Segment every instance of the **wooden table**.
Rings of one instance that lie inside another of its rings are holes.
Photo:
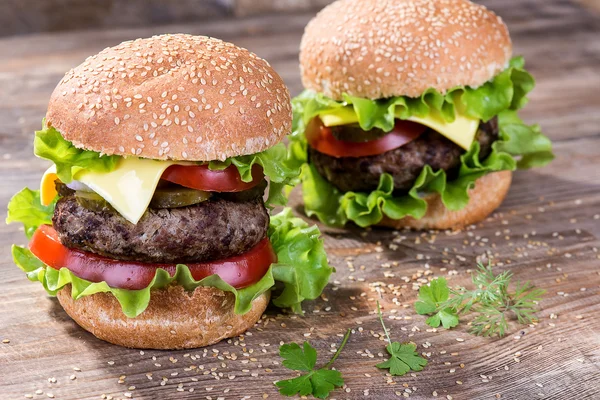
[[[348,327],[355,332],[335,365],[344,375],[347,386],[334,392],[333,398],[360,398],[385,399],[393,397],[475,399],[600,399],[600,131],[600,17],[568,0],[490,0],[485,3],[504,17],[511,30],[516,52],[525,56],[539,83],[523,116],[529,121],[538,121],[554,142],[557,159],[546,168],[517,172],[508,198],[497,212],[485,222],[464,231],[429,233],[323,229],[331,263],[338,269],[322,299],[305,304],[306,316],[292,316],[270,308],[258,325],[243,336],[208,348],[191,351],[144,351],[124,349],[99,341],[72,322],[54,299],[47,297],[40,285],[31,283],[11,262],[9,244],[26,242],[17,225],[0,225],[0,399],[18,399],[29,393],[35,398],[80,399],[120,398],[199,399],[280,398],[272,382],[295,375],[280,365],[279,343],[308,340],[319,349],[322,363]],[[40,126],[49,95],[63,73],[97,51],[127,39],[165,32],[186,32],[212,35],[248,47],[269,60],[296,94],[302,89],[298,76],[297,52],[302,30],[310,15],[269,16],[233,22],[218,21],[194,25],[162,26],[143,29],[27,36],[0,40],[0,199],[2,220],[9,197],[25,185],[36,188],[46,164],[32,156],[32,131]],[[498,271],[509,268],[521,280],[530,280],[546,290],[536,326],[515,327],[505,338],[487,339],[471,336],[465,323],[450,331],[430,329],[413,310],[417,287],[433,276],[446,276],[454,284],[466,284],[478,256],[493,256]],[[373,366],[384,357],[382,330],[373,311],[379,298],[394,340],[415,342],[430,362],[423,372],[392,378]],[[291,203],[298,205],[297,193]]]

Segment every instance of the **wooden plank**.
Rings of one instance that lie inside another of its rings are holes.
[[[404,395],[419,399],[437,398],[472,399],[600,399],[600,209],[600,136],[598,112],[600,97],[591,89],[599,85],[600,49],[600,18],[566,0],[491,0],[486,2],[505,18],[510,27],[517,52],[524,54],[539,83],[524,114],[528,121],[538,121],[554,141],[557,158],[549,167],[516,173],[511,191],[500,209],[485,222],[460,232],[398,232],[376,229],[365,231],[353,227],[344,230],[321,227],[332,264],[337,268],[334,280],[321,299],[305,304],[305,317],[293,316],[271,307],[260,322],[246,335],[204,349],[187,351],[146,351],[142,353],[105,344],[77,327],[39,285],[30,283],[10,261],[9,244],[26,242],[16,225],[0,226],[0,339],[10,339],[10,343],[0,345],[0,398],[22,398],[39,390],[61,399],[98,399],[103,393],[117,398],[157,398],[161,399],[280,398],[271,382],[295,376],[279,364],[278,343],[308,340],[319,349],[320,362],[325,362],[347,327],[355,330],[347,347],[335,365],[345,376],[347,387],[333,393],[337,399],[386,399]],[[167,31],[214,35],[243,45],[266,57],[281,74],[295,94],[301,90],[297,60],[298,42],[310,14],[248,18],[232,24],[214,21],[199,25],[175,25],[136,29],[41,35],[0,40],[0,171],[0,205],[24,185],[37,186],[46,163],[32,157],[31,132],[38,127],[52,89],[65,71],[83,60],[87,55],[126,39]],[[539,324],[523,327],[514,325],[511,334],[498,340],[470,336],[464,323],[453,331],[431,330],[413,310],[417,287],[434,276],[445,276],[455,285],[466,285],[478,257],[493,257],[499,270],[510,268],[518,280],[530,280],[548,291],[540,305]],[[430,362],[426,370],[394,379],[373,366],[385,356],[381,328],[373,312],[379,299],[394,339],[415,342]],[[293,193],[291,205],[301,212],[298,189]],[[7,214],[0,208],[0,220]]]
[[[204,20],[217,17],[222,18],[233,14],[234,8],[233,2],[229,0],[205,0],[201,1],[187,0],[122,0],[100,1],[70,0],[3,0],[1,4],[2,8],[0,15],[0,36],[45,32],[89,29],[142,26],[154,24],[178,23]]]
[[[234,10],[235,16],[245,16],[254,15],[262,13],[266,13],[297,12],[311,10],[317,10],[322,8],[334,0],[236,0]]]

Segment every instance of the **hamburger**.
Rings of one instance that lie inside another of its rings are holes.
[[[324,8],[307,25],[301,42],[300,61],[302,80],[306,90],[293,100],[294,124],[290,153],[297,164],[303,164],[302,185],[306,213],[329,225],[340,226],[352,222],[362,227],[381,225],[396,228],[438,229],[457,228],[480,221],[500,205],[509,189],[514,169],[543,166],[553,159],[551,140],[541,134],[539,127],[525,125],[516,112],[527,103],[527,95],[534,87],[534,79],[524,68],[524,58],[512,56],[512,46],[507,27],[500,18],[483,6],[464,0],[339,0]]]
[[[23,189],[9,202],[7,222],[22,222],[30,241],[28,247],[12,246],[13,259],[32,281],[40,281],[49,294],[54,295],[71,318],[100,339],[126,347],[166,349],[202,347],[242,333],[258,321],[269,302],[272,287],[281,287],[272,303],[301,313],[301,301],[318,297],[331,274],[318,229],[293,216],[289,208],[270,218],[269,208],[286,202],[281,189],[297,183],[300,170],[290,164],[282,138],[291,132],[292,114],[289,93],[281,78],[266,61],[247,50],[213,38],[179,34],[133,40],[101,51],[67,73],[53,92],[42,129],[34,134],[34,154],[52,162],[41,181],[40,190]],[[268,199],[263,199],[268,184]]]

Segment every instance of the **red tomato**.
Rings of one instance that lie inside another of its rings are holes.
[[[115,260],[88,252],[68,248],[59,241],[57,234],[53,227],[49,225],[42,225],[35,232],[30,242],[29,247],[33,254],[47,265],[55,269],[66,267],[78,277],[93,282],[105,281],[110,287],[133,290],[143,289],[148,286],[154,277],[158,268],[165,269],[172,277],[176,271],[176,264],[155,264]],[[249,251],[243,254],[226,259],[202,263],[186,263],[194,279],[199,280],[214,274],[219,275],[225,282],[238,289],[251,285],[257,282],[264,276],[271,264],[278,261],[269,240],[265,238]]]
[[[307,126],[305,134],[308,144],[319,152],[338,158],[343,157],[358,157],[378,155],[397,148],[412,141],[428,128],[423,125],[408,121],[400,120],[396,120],[394,129],[384,136],[375,140],[359,143],[339,140],[332,135],[331,129],[323,125],[322,121],[317,117],[312,120]]]
[[[252,168],[252,174],[253,180],[250,182],[243,182],[237,168],[233,164],[223,170],[210,170],[207,165],[190,166],[178,165],[173,165],[167,168],[160,179],[166,180],[189,188],[205,191],[226,192],[237,192],[247,190],[255,186],[264,179],[263,169],[260,165],[255,164]]]

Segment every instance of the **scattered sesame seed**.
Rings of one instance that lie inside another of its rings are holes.
[[[268,146],[262,136],[273,123],[264,113],[253,112],[254,135],[259,135],[234,148],[227,143],[220,149],[212,143],[226,137],[235,137],[238,133],[229,131],[237,125],[224,120],[232,116],[227,110],[240,110],[239,103],[228,98],[228,92],[237,97],[242,92],[253,99],[254,105],[267,103],[273,110],[286,110],[284,114],[275,119],[276,135],[277,140],[289,132],[291,113],[289,93],[283,82],[267,62],[247,50],[213,38],[179,34],[127,41],[94,55],[66,74],[59,84],[59,96],[69,100],[84,117],[90,120],[95,131],[106,127],[107,114],[112,127],[122,125],[126,120],[133,127],[130,142],[118,147],[119,154],[129,153],[148,158],[172,158],[173,154],[185,154],[192,159],[214,159],[264,150]],[[176,86],[163,90],[158,101],[144,92],[145,87],[140,84],[122,86],[120,80],[128,78],[141,83],[150,78],[163,77],[164,86],[176,81]],[[139,146],[131,142],[141,142],[139,133],[142,127],[144,132],[151,132],[161,144],[167,140],[174,142],[167,147]],[[202,131],[210,145],[191,147],[180,141],[184,134]],[[214,123],[222,127],[216,132],[206,131],[206,119],[215,119]],[[118,110],[137,109],[136,113],[123,114]],[[99,112],[110,108],[112,114]],[[241,83],[243,88],[237,91],[237,82]],[[197,115],[207,109],[213,112]],[[198,93],[197,97],[188,95]]]

